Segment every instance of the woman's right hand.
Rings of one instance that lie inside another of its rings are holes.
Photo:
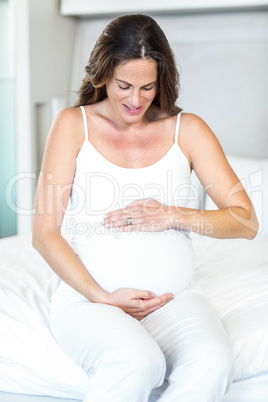
[[[161,307],[173,299],[174,297],[173,293],[168,293],[157,297],[150,291],[139,290],[127,288],[119,288],[113,292],[108,295],[108,299],[106,303],[110,305],[116,306],[120,308],[125,312],[130,315],[134,318],[140,320]]]

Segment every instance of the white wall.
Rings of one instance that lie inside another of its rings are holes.
[[[20,211],[18,215],[18,233],[29,232],[31,228],[31,214],[36,182],[35,177],[40,167],[42,153],[45,140],[51,121],[51,102],[52,98],[68,99],[70,86],[75,28],[75,22],[73,18],[61,16],[59,12],[59,1],[55,0],[38,1],[34,0],[14,0],[15,4],[16,30],[16,52],[17,58],[16,62],[17,70],[16,76],[17,100],[17,143],[18,149],[17,162],[17,173],[24,175],[24,179],[17,180],[17,205]]]
[[[168,18],[158,18],[159,22],[169,37],[178,62],[181,68],[181,77],[182,85],[179,103],[187,111],[197,113],[212,127],[220,141],[226,153],[242,156],[268,157],[268,121],[267,104],[268,82],[268,11],[264,12],[248,12],[216,13],[173,17],[174,30]]]
[[[40,140],[36,143],[37,151],[37,155],[43,153],[43,147],[49,127],[51,123],[51,102],[53,98],[57,98],[65,100],[67,107],[69,97],[73,58],[75,31],[76,22],[74,18],[61,16],[59,12],[59,1],[51,0],[42,1],[30,0],[29,16],[30,26],[30,61],[31,81],[30,85],[31,95],[31,105],[33,137]],[[40,168],[40,157],[34,161],[36,169]],[[41,120],[39,123],[38,116]]]
[[[12,40],[12,28],[10,16],[10,6],[7,0],[0,2],[0,173],[0,237],[10,236],[16,234],[16,216],[14,211],[10,207],[10,202],[13,203],[17,195],[13,192],[11,195],[10,200],[6,200],[6,187],[9,182],[16,172],[15,144],[14,91],[15,80],[14,71],[14,64]]]
[[[174,51],[181,75],[181,93],[178,103],[186,111],[198,114],[210,125],[219,139],[226,153],[243,156],[268,157],[268,121],[267,104],[268,82],[268,11],[235,11],[231,12],[197,13],[183,14],[176,13],[166,16],[153,16],[160,24],[167,36]],[[77,90],[84,75],[84,68],[95,41],[105,26],[113,18],[100,18],[96,19],[80,19],[76,40],[76,55],[77,65],[73,72],[72,89]]]

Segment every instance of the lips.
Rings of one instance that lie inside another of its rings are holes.
[[[133,114],[138,114],[141,110],[144,107],[142,106],[141,106],[137,108],[128,106],[124,104],[123,105],[124,108],[128,113]]]

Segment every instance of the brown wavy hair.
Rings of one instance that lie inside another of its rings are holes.
[[[95,45],[91,54],[88,64],[85,69],[86,74],[81,87],[78,92],[79,96],[76,106],[92,104],[101,101],[107,97],[106,88],[106,83],[112,78],[115,67],[121,63],[136,59],[148,58],[156,61],[158,76],[157,75],[158,82],[157,91],[153,103],[159,106],[162,111],[170,115],[175,115],[181,111],[175,104],[178,97],[179,89],[179,76],[173,52],[164,33],[154,19],[145,15],[138,14],[136,15],[127,15],[119,17],[109,23],[100,36]]]

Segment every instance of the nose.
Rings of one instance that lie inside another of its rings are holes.
[[[131,104],[133,107],[137,107],[141,106],[141,97],[140,90],[138,89],[133,89],[130,95],[130,96],[129,100]]]

